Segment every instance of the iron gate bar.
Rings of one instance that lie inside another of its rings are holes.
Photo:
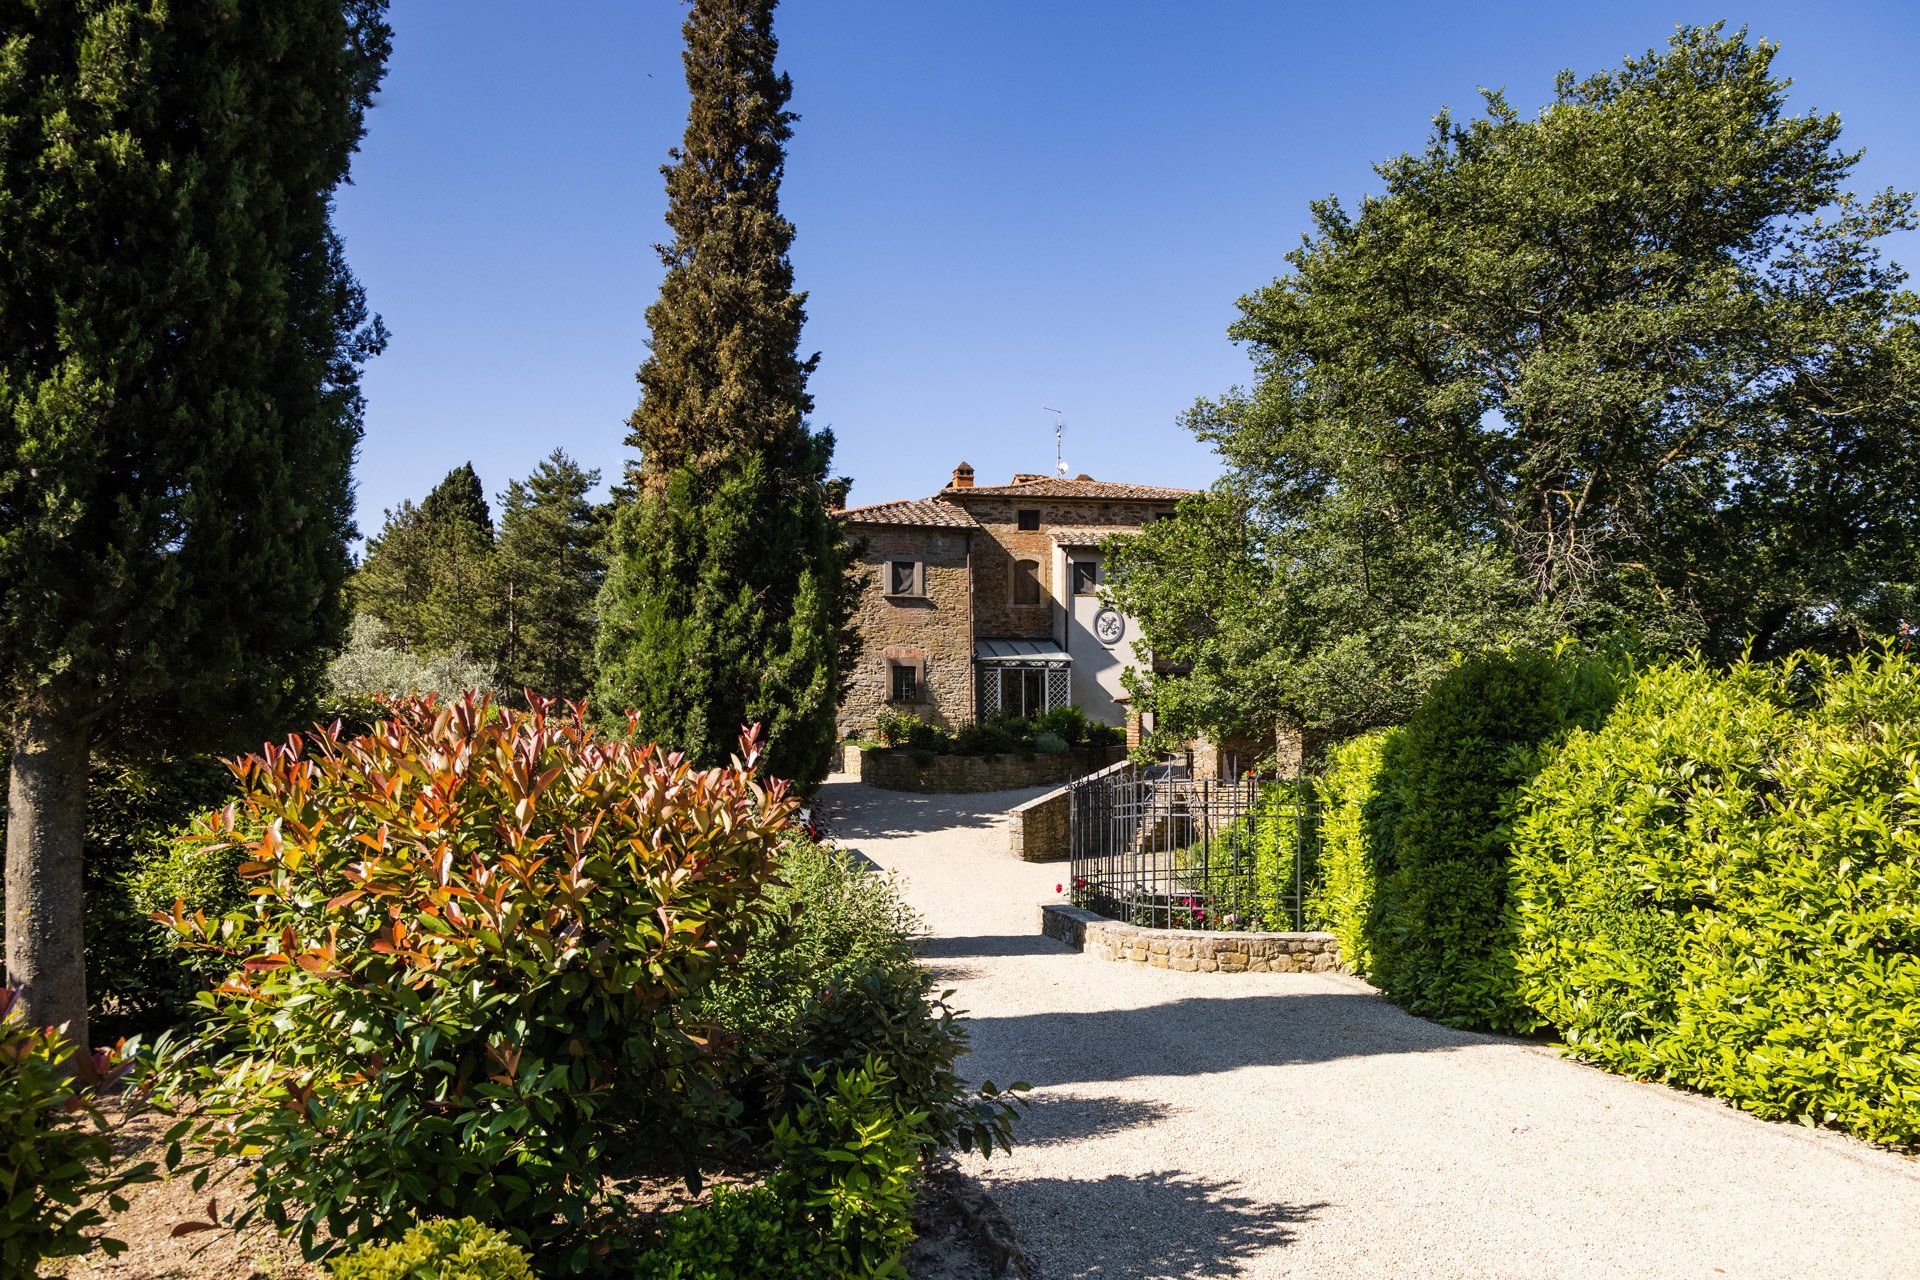
[[[1159,928],[1302,930],[1315,853],[1312,792],[1305,777],[1281,775],[1194,779],[1177,765],[1127,765],[1082,778],[1069,786],[1070,871],[1074,904],[1138,925]],[[1288,866],[1273,858],[1281,832],[1291,827]]]

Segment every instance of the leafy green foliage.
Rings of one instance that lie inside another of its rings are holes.
[[[370,614],[355,614],[345,648],[328,664],[327,676],[329,700],[338,704],[363,704],[378,699],[436,694],[445,699],[456,699],[468,691],[490,692],[501,687],[497,669],[488,661],[468,656],[464,649],[435,653],[400,648],[391,638],[384,625]]]
[[[970,755],[1059,753],[1078,748],[1116,746],[1125,742],[1124,730],[1088,719],[1080,708],[1068,706],[1029,718],[1001,714],[952,732],[910,713],[883,707],[875,722],[874,744],[938,754]]]
[[[456,1220],[430,1220],[410,1228],[400,1240],[390,1244],[367,1245],[331,1263],[332,1280],[535,1280],[528,1254],[503,1233],[486,1227],[470,1217]]]
[[[260,1216],[317,1252],[320,1229],[345,1246],[381,1238],[399,1222],[459,1205],[561,1267],[579,1269],[592,1258],[591,1219],[606,1206],[609,1181],[642,1162],[693,1161],[730,1108],[724,1092],[731,1068],[692,1004],[703,987],[742,956],[763,915],[762,892],[793,808],[782,783],[757,778],[758,738],[747,734],[734,767],[703,771],[631,739],[603,739],[576,714],[501,711],[471,699],[399,702],[367,735],[296,737],[242,761],[240,805],[207,821],[199,836],[209,854],[242,847],[249,906],[219,919],[182,912],[171,921],[186,941],[232,958],[230,976],[208,997],[204,1033],[170,1053],[162,1079],[197,1108],[183,1127],[212,1161],[249,1151],[247,1220]]]
[[[1645,672],[1602,726],[1573,736],[1524,791],[1514,834],[1519,966],[1526,996],[1580,1054],[1611,1069],[1703,1089],[1765,1116],[1833,1123],[1880,1142],[1920,1142],[1920,730],[1920,667],[1902,653],[1714,670],[1695,660]]]
[[[832,1074],[817,1070],[807,1080],[796,1112],[775,1122],[773,1149],[780,1164],[766,1185],[745,1191],[719,1186],[707,1203],[679,1212],[669,1223],[660,1244],[640,1259],[637,1280],[884,1280],[905,1275],[900,1261],[913,1236],[911,1213],[918,1186],[924,1138],[918,1113],[902,1109],[894,1096],[886,1068],[877,1058]]]
[[[627,442],[641,454],[631,496],[616,512],[600,609],[596,694],[601,706],[635,710],[642,733],[706,761],[723,756],[743,723],[761,724],[768,736],[768,768],[808,786],[827,776],[835,744],[835,716],[853,643],[850,614],[857,592],[850,545],[830,513],[832,436],[809,429],[807,381],[818,359],[798,357],[805,296],[793,290],[792,226],[780,213],[779,190],[792,120],[789,80],[775,69],[774,0],[695,0],[684,25],[684,63],[691,101],[685,138],[665,170],[673,242],[658,247],[667,272],[649,312],[650,354],[638,373],[643,392]]]
[[[1790,111],[1771,45],[1717,28],[1684,27],[1662,48],[1585,79],[1563,73],[1551,101],[1530,118],[1489,92],[1481,119],[1438,115],[1426,147],[1378,165],[1383,190],[1353,206],[1322,200],[1285,276],[1245,297],[1232,334],[1254,358],[1254,384],[1193,410],[1187,425],[1220,452],[1226,474],[1216,491],[1111,554],[1111,591],[1138,618],[1155,656],[1190,674],[1137,680],[1136,703],[1174,732],[1280,721],[1342,734],[1403,719],[1450,657],[1570,632],[1588,639],[1625,634],[1654,654],[1695,645],[1714,657],[1853,648],[1911,610],[1920,555],[1920,303],[1882,246],[1915,223],[1908,194],[1848,192],[1858,153],[1843,148],[1839,118]]]
[[[596,629],[595,600],[605,575],[601,549],[604,533],[603,513],[588,498],[601,475],[597,470],[584,470],[558,448],[524,481],[512,481],[503,497],[501,525],[496,551],[503,594],[502,668],[508,688],[571,700],[584,698],[590,690]]]
[[[770,909],[740,964],[724,973],[709,990],[703,1011],[747,1045],[747,1073],[737,1087],[763,1116],[779,1116],[805,1104],[813,1075],[853,1069],[876,1057],[890,1074],[889,1090],[921,1119],[930,1144],[986,1152],[1009,1146],[1019,1084],[1004,1093],[989,1084],[977,1093],[965,1084],[955,1066],[968,1045],[964,1028],[915,956],[911,940],[922,928],[891,878],[877,874],[853,856],[794,836],[782,847],[777,881],[768,891]]]
[[[1332,933],[1338,941],[1343,965],[1362,975],[1374,971],[1370,937],[1375,916],[1382,848],[1387,838],[1381,828],[1389,806],[1384,761],[1398,755],[1397,729],[1378,729],[1340,743],[1327,753],[1324,770],[1317,782],[1319,858],[1319,873],[1305,908],[1314,926]]]
[[[1209,930],[1293,931],[1296,865],[1302,887],[1310,887],[1317,877],[1314,786],[1309,778],[1275,780],[1261,787],[1248,813],[1227,823],[1209,840],[1174,851],[1178,895],[1172,905],[1174,927]]]
[[[103,1205],[118,1213],[127,1206],[119,1192],[152,1176],[151,1164],[121,1165],[115,1160],[110,1125],[96,1104],[97,1096],[124,1073],[131,1058],[126,1045],[78,1056],[72,1043],[56,1031],[28,1026],[14,988],[0,986],[0,1271],[10,1277],[34,1277],[42,1262],[97,1250],[110,1257],[126,1250],[123,1242],[100,1236]]]
[[[1607,662],[1536,651],[1519,651],[1471,660],[1441,680],[1402,730],[1383,743],[1382,765],[1391,783],[1362,820],[1371,822],[1374,894],[1365,947],[1368,978],[1410,1011],[1445,1022],[1512,1030],[1530,1029],[1537,1020],[1518,994],[1508,922],[1510,859],[1508,822],[1513,794],[1539,767],[1542,752],[1570,728],[1598,724],[1617,692],[1617,676]]]

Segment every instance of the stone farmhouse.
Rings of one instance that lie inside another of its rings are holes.
[[[934,497],[856,507],[841,512],[862,552],[866,580],[856,617],[864,648],[841,710],[842,735],[871,728],[884,707],[900,710],[952,729],[1003,713],[1030,715],[1070,704],[1093,720],[1131,728],[1120,675],[1136,663],[1137,625],[1101,600],[1102,539],[1171,515],[1186,489],[1018,473],[1008,485],[975,486],[973,468],[961,462],[947,486]]]

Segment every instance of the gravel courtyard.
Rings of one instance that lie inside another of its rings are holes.
[[[1311,1276],[1339,1280],[1367,1277],[1912,1277],[1920,1274],[1920,1163],[1832,1133],[1758,1121],[1710,1100],[1588,1069],[1542,1047],[1446,1029],[1401,1013],[1360,981],[1336,975],[1187,974],[1086,958],[1037,934],[1037,908],[1066,877],[1065,865],[1026,865],[1009,856],[1000,814],[1036,791],[945,797],[883,792],[837,777],[823,793],[836,838],[901,876],[931,930],[923,951],[973,1019],[972,1077],[1034,1085],[1018,1151],[969,1166],[983,1177],[1023,1238],[1045,1280]]]

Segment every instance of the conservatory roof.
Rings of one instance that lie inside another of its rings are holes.
[[[1001,665],[1067,665],[1071,663],[1071,656],[1054,641],[1019,638],[983,638],[975,642],[975,658],[977,662]]]

